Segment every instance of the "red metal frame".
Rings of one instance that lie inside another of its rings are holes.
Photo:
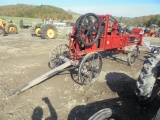
[[[110,23],[111,15],[107,14],[108,15],[98,15],[99,18],[101,23],[104,23],[100,26],[104,28],[104,33],[102,34],[101,35],[99,39],[96,43],[89,47],[86,47],[86,45],[82,51],[80,48],[80,43],[79,45],[80,39],[80,38],[76,36],[75,25],[72,30],[72,34],[69,35],[69,55],[71,59],[76,59],[80,58],[84,55],[91,52],[95,52],[111,50],[122,52],[125,52],[125,47],[128,46],[137,45],[141,45],[142,41],[142,38],[143,34],[140,34],[144,31],[142,29],[138,28],[133,28],[132,30],[132,34],[127,34],[119,33],[118,30],[118,22],[116,21],[112,21],[113,23],[111,26]],[[135,38],[139,41],[132,41],[132,39],[136,39]]]

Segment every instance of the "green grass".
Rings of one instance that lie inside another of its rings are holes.
[[[6,20],[11,20],[17,25],[19,25],[19,21],[22,20],[23,20],[24,25],[32,25],[37,23],[41,23],[42,21],[42,19],[36,18],[30,18],[18,17],[14,17],[4,16],[0,16],[0,18],[4,18]],[[72,14],[73,18],[73,21],[76,21],[80,15],[74,14]]]
[[[26,25],[33,25],[37,23],[42,23],[42,19],[34,18],[30,18],[18,17],[14,17],[4,16],[0,16],[0,20],[2,18],[6,20],[7,21],[12,20],[13,24],[14,22],[19,29],[19,21],[22,20],[23,20],[23,24]],[[73,21],[76,21],[80,15],[75,14],[71,14],[73,15]]]
[[[3,18],[7,21],[12,20],[12,22],[16,24],[17,27],[19,27],[19,21],[22,20],[23,20],[23,24],[26,25],[33,25],[37,23],[42,23],[42,20],[41,19],[31,18],[15,17],[1,16],[0,17],[1,18]]]

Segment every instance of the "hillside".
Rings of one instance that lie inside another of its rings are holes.
[[[10,5],[4,6],[0,6],[0,16],[5,16],[16,17],[20,17],[35,18],[39,18],[41,19],[46,18],[50,18],[58,20],[72,20],[72,14],[66,11],[61,8],[56,7],[48,5],[42,5],[38,6],[30,5],[20,4],[16,4],[18,5]]]
[[[66,11],[61,8],[60,8],[53,6],[47,5],[43,5],[37,6],[33,5],[17,4],[18,5],[14,5],[0,6],[0,16],[18,17],[27,18],[34,18],[38,19],[49,18],[55,19],[59,21],[61,20],[70,21],[76,21],[76,20],[80,15],[70,11]],[[156,14],[158,15],[139,16],[141,17],[129,18],[124,16],[123,15],[121,21],[119,17],[115,17],[116,19],[122,23],[127,24],[125,25],[131,24],[133,26],[143,25],[147,27],[148,27],[152,24],[158,24],[156,25],[160,26],[160,14]]]
[[[145,16],[133,17],[135,18],[123,17],[122,15],[122,18],[118,17],[115,17],[117,21],[118,21],[127,25],[131,24],[133,26],[144,25],[142,26],[148,27],[152,24],[157,24],[160,28],[160,14],[156,14],[158,15],[151,15]]]

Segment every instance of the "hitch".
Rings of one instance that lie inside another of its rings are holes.
[[[155,54],[159,52],[159,50],[158,50],[160,47],[160,46],[156,45],[151,45],[150,42],[151,41],[145,40],[143,41],[146,46],[150,51],[150,52],[155,53]]]
[[[59,72],[68,67],[72,65],[76,66],[77,64],[78,66],[78,63],[67,58],[65,58],[62,56],[60,56],[61,60],[62,58],[65,63],[48,72],[42,75],[28,83],[27,83],[20,87],[16,89],[11,93],[7,96],[10,96],[21,93],[22,92],[40,83],[43,81],[44,81],[52,76],[58,72]]]

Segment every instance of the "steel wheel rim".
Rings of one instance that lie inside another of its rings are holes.
[[[53,38],[55,35],[55,33],[53,29],[48,29],[47,32],[47,37],[49,38]]]
[[[65,44],[61,44],[57,46],[51,51],[50,56],[49,60],[50,58],[49,64],[50,62],[50,68],[52,68],[52,69],[59,66],[60,65],[64,63],[63,60],[62,60],[58,57],[61,56],[68,57],[68,53],[69,47]]]
[[[77,82],[79,83],[86,84],[90,84],[94,82],[95,82],[95,81],[98,77],[100,74],[102,67],[102,58],[100,54],[98,53],[91,53],[87,55],[86,55],[84,59],[83,59],[79,68],[78,76],[79,78]]]
[[[135,63],[137,56],[137,51],[135,49],[131,54],[130,62],[133,63]]]

